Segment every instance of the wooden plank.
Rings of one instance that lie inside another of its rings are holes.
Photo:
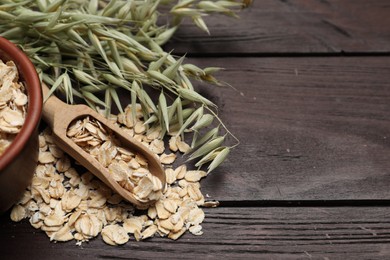
[[[226,67],[225,71],[219,73],[219,78],[229,83],[235,88],[215,88],[200,84],[197,89],[220,107],[219,114],[228,127],[242,142],[229,156],[226,162],[202,182],[203,192],[219,200],[318,200],[369,199],[390,199],[390,193],[390,84],[390,57],[381,58],[377,57],[346,58],[237,58],[191,59],[190,61],[201,66],[217,66]]]
[[[207,209],[206,219],[203,225],[204,234],[200,236],[194,236],[188,233],[176,241],[156,237],[144,242],[129,241],[125,246],[114,247],[108,246],[103,243],[100,237],[78,247],[73,242],[61,243],[51,243],[43,232],[37,232],[25,222],[21,223],[12,223],[4,216],[0,218],[0,250],[3,259],[28,259],[32,257],[36,259],[72,259],[76,257],[86,259],[154,259],[158,258],[181,259],[198,259],[205,257],[212,259],[237,259],[242,257],[260,259],[338,259],[346,257],[350,259],[388,259],[390,255],[390,223],[388,219],[390,208],[370,207],[315,208],[225,208]]]
[[[329,53],[352,52],[390,52],[390,31],[387,27],[390,23],[390,6],[387,0],[342,0],[263,0],[254,2],[251,7],[241,12],[239,20],[213,15],[205,18],[211,32],[211,37],[196,28],[188,19],[178,31],[174,39],[166,47],[167,51],[174,49],[176,53],[184,53],[204,55],[208,54],[247,53],[251,54],[262,53]]]

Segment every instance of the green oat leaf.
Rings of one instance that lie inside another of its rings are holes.
[[[196,120],[202,116],[203,114],[203,107],[200,107],[196,110],[190,115],[182,125],[178,132],[177,131],[177,136],[182,134],[187,128],[191,124]],[[182,111],[182,114],[184,114],[184,111]],[[184,118],[184,115],[183,116]],[[179,118],[180,120],[180,117]]]
[[[211,106],[216,107],[216,105],[198,93],[192,90],[179,88],[177,90],[180,96],[181,96],[186,99],[197,102],[205,104]]]
[[[178,27],[177,25],[166,30],[157,36],[154,40],[157,44],[161,46],[168,42],[172,37],[176,31]]]
[[[149,125],[153,123],[158,121],[158,119],[156,115],[153,115],[149,117],[143,124],[145,125]]]
[[[111,93],[109,88],[108,87],[105,91],[105,110],[104,112],[106,117],[108,118],[111,113],[112,102]]]
[[[161,92],[159,97],[159,101],[158,104],[161,111],[162,116],[164,121],[164,126],[167,132],[169,132],[169,120],[167,104],[165,96],[166,95],[162,92]]]
[[[64,76],[65,78],[65,73],[61,75],[54,81],[55,82],[51,84],[51,87],[48,93],[47,98],[46,96],[44,102],[46,102],[46,101],[59,87],[63,82]]]
[[[89,74],[81,70],[74,68],[73,67],[72,71],[75,77],[80,81],[88,85],[95,86],[97,85],[95,84],[101,84],[101,82]]]
[[[214,116],[210,114],[204,114],[191,128],[191,130],[198,131],[203,128],[209,126],[213,122],[214,118]]]
[[[166,52],[163,56],[156,61],[151,62],[149,65],[148,71],[158,71],[167,60],[167,58],[169,54],[167,53]]]
[[[124,68],[121,57],[120,56],[117,45],[115,41],[116,40],[110,40],[108,41],[108,45],[109,47],[111,52],[111,56],[114,60],[119,68],[119,69],[123,71],[124,69]]]
[[[192,18],[194,23],[202,30],[206,32],[206,33],[210,35],[210,32],[206,24],[203,19],[200,15],[196,15],[198,16],[193,16]]]
[[[226,158],[230,152],[230,148],[226,147],[219,151],[218,153],[214,159],[212,161],[208,167],[208,169],[207,173],[210,173],[212,171],[222,163]]]
[[[219,136],[206,143],[193,152],[191,154],[188,160],[192,160],[207,154],[214,149],[220,146],[223,142],[225,138],[225,136]]]
[[[86,91],[83,91],[81,88],[81,93],[85,100],[94,103],[92,104],[97,104],[102,106],[102,107],[106,108],[106,103],[104,102],[100,99],[90,92]],[[95,105],[94,106],[95,108]]]
[[[136,116],[136,110],[137,94],[140,88],[137,82],[135,81],[133,81],[131,87],[131,110],[133,122],[131,123],[135,124]]]
[[[150,77],[159,82],[162,82],[164,84],[175,85],[175,82],[163,74],[157,71],[147,71],[147,73]]]
[[[219,131],[219,126],[216,127],[210,130],[206,133],[198,140],[197,138],[193,140],[192,144],[191,145],[192,150],[193,150],[202,145],[209,140],[216,137]]]
[[[201,167],[205,164],[215,159],[215,158],[218,154],[221,149],[221,147],[218,147],[211,151],[207,154],[203,156],[200,160],[196,162],[195,167]]]
[[[183,56],[174,63],[167,68],[161,73],[168,78],[173,80],[177,75],[178,71],[181,66],[181,65],[184,60],[185,56]]]
[[[100,55],[106,62],[108,65],[109,61],[107,57],[106,53],[103,48],[99,39],[92,31],[93,30],[88,30],[88,36],[90,41],[95,48],[96,50]]]
[[[114,101],[114,102],[116,105],[120,113],[124,113],[119,97],[116,90],[113,88],[109,88],[110,93],[111,97]]]
[[[57,9],[63,5],[65,1],[68,1],[66,0],[55,0],[51,2],[47,7],[45,11],[47,13],[56,11]]]
[[[65,73],[64,76],[63,80],[63,84],[66,96],[67,103],[73,104],[73,89],[72,85],[71,80],[68,73]]]
[[[48,25],[46,26],[49,28],[53,28],[51,27],[55,26],[58,21],[58,20],[62,13],[62,8],[59,8],[49,21]]]

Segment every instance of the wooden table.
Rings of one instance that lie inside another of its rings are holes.
[[[242,11],[238,20],[215,16],[207,19],[212,36],[207,36],[189,23],[182,27],[173,41],[166,44],[166,49],[173,49],[178,54],[186,53],[190,61],[201,66],[220,66],[226,68],[218,77],[236,88],[215,88],[200,86],[201,91],[220,106],[220,115],[230,129],[241,140],[241,145],[233,151],[227,161],[202,182],[202,192],[221,202],[221,207],[206,210],[203,236],[185,235],[177,241],[156,237],[144,242],[131,241],[124,246],[116,247],[106,246],[99,237],[79,247],[73,243],[51,243],[43,233],[32,228],[27,221],[12,223],[7,215],[0,216],[0,254],[2,259],[69,259],[77,257],[88,259],[104,258],[109,259],[203,258],[222,259],[254,258],[275,259],[343,259],[390,258],[390,4],[388,0],[257,0],[250,9]]]

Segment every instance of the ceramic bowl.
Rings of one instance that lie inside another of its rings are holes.
[[[23,126],[9,147],[0,156],[0,214],[9,209],[20,197],[26,188],[30,183],[37,164],[38,153],[39,149],[38,136],[38,128],[41,116],[42,108],[42,94],[40,81],[34,66],[25,53],[7,39],[0,37],[0,59],[4,62],[11,60],[16,64],[19,72],[19,81],[26,85],[28,100],[27,114]]]

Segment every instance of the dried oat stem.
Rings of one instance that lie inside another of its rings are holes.
[[[225,1],[165,0],[135,0],[131,1],[119,0],[104,1],[100,0],[41,0],[29,1],[7,0],[0,5],[0,35],[19,45],[28,55],[36,66],[41,78],[47,85],[52,86],[52,92],[59,90],[65,94],[68,103],[75,103],[77,99],[81,99],[93,108],[104,107],[106,116],[110,115],[112,103],[122,112],[123,110],[121,100],[118,94],[118,89],[124,89],[131,95],[131,104],[141,103],[143,116],[147,128],[162,128],[160,139],[167,134],[174,135],[178,133],[183,137],[184,133],[192,132],[194,138],[202,137],[202,130],[208,128],[208,118],[204,116],[203,107],[210,112],[211,108],[216,109],[216,105],[198,93],[192,84],[191,79],[218,85],[222,85],[213,75],[219,68],[200,68],[191,64],[184,64],[185,57],[176,57],[170,52],[164,51],[162,47],[173,35],[184,19],[189,18],[202,30],[209,32],[203,17],[212,13],[216,13],[236,17],[239,10],[247,5],[248,1],[229,0]],[[161,92],[159,100],[156,104],[150,96],[153,89]],[[201,119],[207,123],[203,126],[198,124],[195,130],[190,128],[198,123]],[[171,21],[163,25],[162,18]],[[216,113],[208,113],[217,118]],[[226,131],[225,125],[221,124]]]

